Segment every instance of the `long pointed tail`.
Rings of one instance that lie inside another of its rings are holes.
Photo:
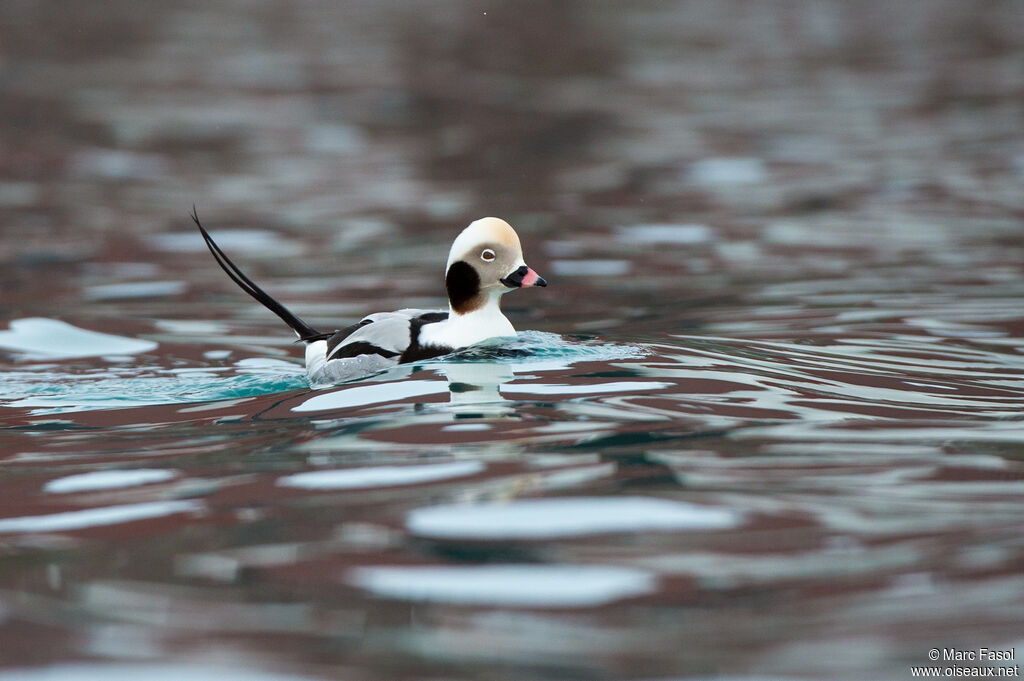
[[[314,329],[251,281],[227,256],[214,241],[199,220],[195,205],[190,216],[199,229],[208,247],[218,264],[239,287],[275,314],[297,333],[300,341],[311,341],[328,337],[330,333],[322,333]]]

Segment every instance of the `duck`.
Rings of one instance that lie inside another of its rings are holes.
[[[449,309],[401,309],[389,312],[375,312],[346,327],[325,332],[313,328],[258,286],[225,254],[202,224],[194,205],[191,217],[217,263],[235,284],[287,324],[305,346],[306,373],[312,383],[339,383],[367,376],[392,366],[439,357],[489,340],[516,336],[516,329],[500,309],[502,295],[518,289],[547,286],[546,280],[526,264],[520,239],[513,227],[500,217],[486,217],[473,221],[456,236],[449,251],[444,280]]]

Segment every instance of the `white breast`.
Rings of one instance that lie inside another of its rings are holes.
[[[451,313],[446,321],[423,326],[420,333],[420,345],[428,345],[440,347],[463,348],[491,338],[515,336],[516,332],[513,326],[496,305],[489,305],[464,315]]]

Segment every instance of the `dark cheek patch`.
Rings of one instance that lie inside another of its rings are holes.
[[[480,279],[478,274],[472,266],[463,261],[457,261],[450,266],[446,275],[446,287],[449,300],[453,310],[460,314],[464,314],[479,308],[482,302],[480,298]]]

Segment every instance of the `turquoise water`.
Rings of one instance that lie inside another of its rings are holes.
[[[0,389],[4,393],[3,406],[15,408],[30,408],[31,415],[44,415],[98,409],[116,409],[152,405],[165,405],[197,403],[263,395],[307,387],[304,370],[295,364],[284,363],[269,365],[166,369],[138,367],[123,361],[112,366],[81,371],[64,371],[52,364],[30,364],[0,375]]]
[[[67,368],[58,363],[38,363],[30,361],[14,365],[11,371],[0,373],[0,405],[13,408],[28,408],[31,415],[56,414],[98,409],[124,409],[132,407],[212,402],[272,394],[311,387],[301,363],[270,358],[251,358],[205,366],[159,367],[156,363],[117,354],[122,349],[149,351],[157,349],[157,343],[80,330],[57,320],[34,319],[15,321],[8,337],[0,337],[0,348],[6,343],[21,358],[64,357],[44,340],[60,333],[62,348],[71,343],[80,357],[98,357],[102,366]],[[386,384],[415,372],[458,372],[460,365],[468,365],[462,370],[480,375],[480,365],[493,366],[511,379],[517,373],[566,369],[576,363],[638,358],[648,353],[641,347],[562,338],[556,334],[526,331],[514,339],[497,340],[442,358],[395,368],[355,379],[352,384],[370,380]]]

